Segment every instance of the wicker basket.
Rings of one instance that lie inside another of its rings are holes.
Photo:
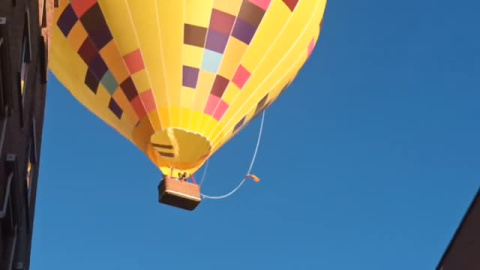
[[[180,180],[173,178],[167,177],[163,179],[158,188],[159,194],[159,202],[165,204],[183,209],[192,211],[200,204],[201,200],[201,195],[200,186],[189,182]]]

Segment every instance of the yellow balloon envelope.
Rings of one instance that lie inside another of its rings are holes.
[[[207,159],[278,98],[293,80],[314,49],[321,29],[326,0],[72,0],[61,1],[55,15],[52,39],[50,66],[54,74],[79,102],[141,149],[168,176],[173,170],[190,174],[196,172]]]

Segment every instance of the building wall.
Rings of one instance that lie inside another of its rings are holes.
[[[47,81],[48,41],[48,23],[51,16],[48,11],[52,11],[54,0],[0,0],[0,269],[29,269],[29,261],[34,218],[38,173],[39,173],[41,144]]]
[[[476,270],[480,269],[480,188],[472,203],[466,213],[457,230],[454,235],[452,240],[445,252],[437,268],[439,270]]]

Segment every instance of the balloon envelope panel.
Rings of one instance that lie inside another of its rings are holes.
[[[173,169],[191,174],[198,170],[206,160],[277,99],[293,80],[311,54],[317,42],[327,0],[190,0],[182,1],[160,0],[62,0],[55,14],[52,42],[50,66],[54,74],[79,102],[137,146],[167,175]]]

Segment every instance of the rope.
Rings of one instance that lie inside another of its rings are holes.
[[[191,177],[194,184],[197,185],[197,182],[193,174]]]
[[[249,175],[251,172],[255,163],[257,156],[262,137],[265,119],[265,110],[262,115],[260,127],[257,141],[255,149],[248,171],[245,175]],[[242,181],[231,191],[228,193],[224,195],[218,196],[211,196],[203,194],[201,194],[203,198],[215,200],[223,199],[228,197],[234,194],[245,182],[247,178],[248,177],[244,177]]]

